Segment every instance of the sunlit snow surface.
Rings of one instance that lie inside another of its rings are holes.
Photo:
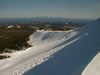
[[[100,54],[99,52],[89,64],[83,72],[82,75],[100,75]]]
[[[30,36],[30,39],[29,43],[32,44],[32,47],[28,48],[28,49],[16,52],[11,54],[6,54],[11,56],[12,57],[7,59],[1,60],[0,61],[0,75],[23,75],[21,74],[30,75],[81,75],[81,74],[85,68],[90,62],[97,53],[99,52],[100,48],[100,40],[99,42],[100,36],[100,19],[98,22],[98,20],[90,24],[88,24],[88,25],[76,30],[64,31],[65,32],[59,31],[37,31]],[[83,73],[83,75],[88,75],[87,73]],[[99,67],[98,69],[100,70]],[[91,72],[90,70],[89,72]]]
[[[32,43],[33,47],[29,48],[26,50],[16,52],[12,54],[6,54],[11,56],[11,58],[2,60],[0,60],[0,74],[5,75],[14,75],[12,74],[17,75],[15,74],[19,75],[23,73],[25,71],[32,68],[33,67],[45,61],[53,54],[57,51],[63,48],[64,46],[65,45],[59,46],[58,45],[62,43],[66,40],[72,37],[77,34],[77,32],[73,32],[71,29],[71,31],[61,32],[53,32],[45,31],[47,32],[41,31],[36,31],[35,34],[34,32],[32,36],[30,36],[30,41],[29,41],[31,45]],[[74,33],[71,33],[72,32]],[[59,47],[56,47],[57,46]]]

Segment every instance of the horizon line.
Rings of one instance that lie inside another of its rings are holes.
[[[13,17],[1,18],[0,19],[25,19],[38,18],[57,18],[70,19],[85,19],[92,20],[96,20],[92,18],[74,18],[62,17],[57,17],[49,16],[51,17],[45,16],[39,16],[41,17],[38,16],[36,17]],[[100,18],[99,16],[98,18],[95,19],[97,19]]]

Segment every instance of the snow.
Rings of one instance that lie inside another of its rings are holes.
[[[87,68],[85,69],[86,65],[88,67],[92,63],[90,62],[97,53],[99,52],[100,48],[100,40],[99,42],[100,34],[99,36],[100,30],[100,20],[96,20],[96,21],[81,28],[76,30],[62,31],[39,31],[39,30],[33,33],[30,37],[30,41],[27,41],[33,46],[25,50],[19,51],[15,51],[17,52],[5,54],[5,55],[9,55],[12,57],[7,59],[1,60],[0,61],[0,75],[23,75],[21,74],[28,75],[81,75],[82,71],[83,73],[83,75],[87,75],[90,74],[91,70],[89,68],[89,72]],[[97,72],[94,66],[96,65],[92,66],[95,70],[93,71],[94,73],[94,75],[96,75]],[[94,60],[92,61],[99,62],[95,60]],[[100,70],[100,68],[97,69]],[[89,65],[89,61],[90,63]],[[99,56],[98,57],[99,59]],[[99,63],[98,64],[99,66]]]
[[[11,28],[15,26],[11,25],[6,28]]]
[[[99,53],[97,53],[97,55],[93,59],[86,67],[82,73],[82,75],[100,75],[100,52]],[[97,46],[99,46],[99,49],[98,50],[100,51],[100,41],[99,40],[100,37],[99,37],[100,35],[97,34],[100,34],[100,19],[97,19],[96,21],[88,25],[88,26],[91,26],[91,29],[95,29],[95,30],[91,31],[95,36],[94,37],[96,37],[95,41],[98,43]],[[92,26],[91,25],[92,25]],[[98,37],[97,36],[98,36]]]
[[[16,27],[20,29],[21,27],[22,26],[16,25]]]
[[[88,24],[88,25],[81,28],[70,33],[69,34],[67,38],[68,38],[70,39],[66,39],[64,42],[57,46],[58,47],[62,46],[62,48],[58,51],[55,53],[54,53],[52,58],[48,59],[48,61],[44,62],[37,66],[33,68],[24,74],[25,75],[81,75],[85,68],[90,62],[93,58],[99,51],[100,47],[100,40],[99,42],[100,34],[99,36],[100,32],[100,20],[95,20],[97,21],[90,23],[92,24]],[[96,73],[95,71],[92,72]],[[74,36],[70,37],[72,35]],[[74,35],[72,34],[76,34]],[[88,75],[87,73],[86,75]]]
[[[20,29],[22,27],[18,25],[14,26],[15,25],[9,25],[8,27],[7,25],[7,29],[15,27]]]
[[[94,58],[88,65],[84,71],[83,71],[82,75],[100,75],[100,53],[98,53]]]
[[[26,71],[26,70],[30,69],[35,66],[47,60],[48,60],[49,57],[57,51],[61,49],[62,48],[64,47],[62,46],[60,46],[56,48],[55,47],[64,41],[68,39],[77,34],[77,32],[73,32],[71,29],[71,31],[61,32],[60,31],[56,32],[52,32],[46,31],[47,32],[41,31],[36,31],[35,34],[34,32],[32,36],[30,36],[30,41],[29,41],[31,45],[32,43],[33,47],[29,48],[26,50],[19,51],[11,54],[3,54],[5,55],[9,55],[12,57],[7,59],[1,60],[0,61],[0,74],[5,75],[11,75],[15,74],[19,75]],[[67,36],[70,35],[70,37]],[[72,32],[74,33],[71,33]],[[72,34],[69,34],[70,33]],[[67,37],[69,38],[66,38]]]

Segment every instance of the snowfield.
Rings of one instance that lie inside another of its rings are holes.
[[[8,29],[13,27],[15,26],[11,25],[7,27]]]
[[[25,50],[19,51],[12,53],[7,53],[4,55],[10,55],[11,57],[11,58],[0,60],[0,75],[37,75],[80,75],[99,75],[100,73],[100,67],[99,69],[100,64],[98,63],[100,55],[98,56],[95,55],[99,52],[100,48],[100,19],[97,20],[81,28],[76,30],[63,31],[37,31],[30,36],[30,41],[27,41],[33,46]],[[94,59],[93,58],[94,56],[97,56]],[[90,61],[93,59],[93,60],[91,63]],[[96,68],[98,65],[98,69]],[[91,70],[93,73],[91,74]],[[96,64],[97,61],[98,64]],[[92,65],[93,64],[95,65]]]
[[[100,75],[100,53],[98,53],[90,63],[83,72],[82,75]]]

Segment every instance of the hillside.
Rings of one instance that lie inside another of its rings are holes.
[[[28,75],[81,75],[81,74],[85,68],[90,62],[97,53],[99,52],[100,48],[100,40],[99,42],[100,34],[99,36],[100,30],[100,19],[97,20],[89,24],[88,25],[76,30],[62,31],[37,31],[33,33],[30,37],[30,41],[28,42],[34,47],[31,47],[27,49],[24,51],[18,51],[14,53],[10,54],[12,53],[5,54],[10,56],[12,57],[7,59],[1,60],[0,61],[0,74],[5,75],[23,75],[21,74]]]
[[[81,75],[81,74],[84,69],[90,62],[97,53],[99,52],[100,48],[100,40],[99,42],[100,34],[99,36],[100,30],[100,19],[97,20],[75,31],[71,32],[71,36],[73,32],[75,35],[74,35],[69,39],[68,39],[59,45],[59,46],[63,46],[63,48],[59,51],[53,55],[53,58],[51,58],[46,62],[43,63],[29,71],[30,72],[25,73],[25,75],[29,75],[28,74],[32,75],[33,74],[38,75],[42,74],[40,75]],[[96,74],[95,70],[94,69],[94,74]],[[90,75],[86,73],[87,74],[82,74],[85,75]],[[70,35],[67,36],[70,37]],[[99,70],[100,72],[100,69],[98,69]],[[98,73],[97,75],[99,75]],[[75,33],[76,31],[76,34]],[[92,71],[93,73],[93,70]]]

